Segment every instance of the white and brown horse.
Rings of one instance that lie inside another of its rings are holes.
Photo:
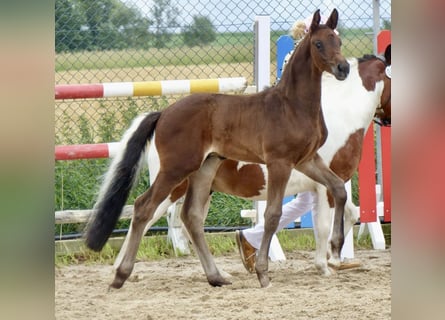
[[[268,266],[268,255],[271,239],[277,228],[281,213],[282,201],[291,172],[295,169],[327,187],[335,202],[334,224],[331,243],[333,259],[339,263],[341,249],[344,241],[343,220],[346,193],[343,182],[323,161],[317,151],[327,138],[327,131],[321,108],[321,80],[323,71],[329,72],[339,80],[345,80],[349,72],[349,64],[341,53],[341,41],[334,31],[338,21],[338,11],[334,10],[325,24],[320,24],[320,13],[318,9],[314,15],[310,30],[294,52],[278,84],[259,93],[247,95],[196,94],[183,98],[161,112],[151,113],[146,116],[124,136],[125,148],[113,161],[107,174],[95,207],[96,212],[87,226],[86,245],[93,250],[101,250],[114,228],[137,174],[147,143],[155,144],[159,160],[159,170],[151,187],[137,198],[125,249],[117,266],[114,280],[110,287],[120,288],[132,272],[137,251],[147,223],[164,213],[170,203],[177,200],[179,194],[186,192],[181,216],[198,254],[209,283],[215,287],[231,283],[220,274],[205,240],[203,225],[209,197],[215,176],[221,164],[227,159],[265,164],[267,168],[267,205],[265,213],[265,230],[256,265],[257,276],[262,287],[269,287]]]
[[[361,156],[363,140],[366,131],[373,120],[382,125],[391,125],[391,80],[386,71],[391,62],[390,51],[391,46],[387,47],[384,60],[372,55],[366,55],[361,58],[349,58],[350,73],[347,79],[343,81],[338,81],[330,74],[324,72],[322,80],[322,109],[329,134],[325,144],[317,151],[322,158],[338,176],[347,182],[357,170]],[[328,243],[328,238],[331,231],[333,200],[324,186],[317,183],[296,170],[292,170],[285,192],[286,196],[306,191],[313,191],[317,193],[317,204],[313,211],[316,244],[315,265],[323,275],[330,275],[332,271],[328,267],[327,256],[331,256],[331,248]],[[212,190],[229,194],[252,200],[262,200],[266,199],[268,185],[267,167],[263,165],[229,160],[225,160],[219,168],[212,184]],[[358,214],[355,206],[349,198],[345,207],[345,217],[344,234],[347,234],[358,219]],[[157,161],[154,150],[150,150],[148,160],[150,172],[155,171]],[[338,267],[338,262],[333,260],[328,263]],[[149,149],[154,149],[155,145],[151,145]]]

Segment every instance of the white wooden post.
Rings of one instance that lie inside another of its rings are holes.
[[[265,15],[255,16],[254,33],[255,33],[254,76],[257,93],[270,86],[270,16]],[[285,256],[278,239],[275,234],[273,235],[269,251],[269,256],[272,261],[286,260]],[[266,205],[266,201],[256,201],[255,206],[257,218],[256,219],[256,223],[264,223],[264,214]]]
[[[257,92],[262,91],[266,87],[270,87],[270,16],[261,15],[255,17],[254,31],[255,35],[255,42],[254,46],[255,50],[254,55],[254,76]]]

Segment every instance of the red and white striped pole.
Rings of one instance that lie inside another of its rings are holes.
[[[60,145],[55,147],[55,160],[75,160],[84,159],[107,158],[111,158],[115,156],[120,147],[120,142],[112,142],[110,143],[87,144],[69,145]]]

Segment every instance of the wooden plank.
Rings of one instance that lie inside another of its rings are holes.
[[[360,223],[374,222],[377,220],[376,203],[376,172],[374,144],[374,131],[373,124],[371,123],[364,138],[362,149],[362,154],[358,169],[359,173],[359,181],[360,215]]]
[[[55,211],[55,224],[82,223],[84,223],[88,221],[89,218],[94,211],[95,210],[90,209],[86,210],[71,210]],[[120,220],[126,220],[131,219],[133,213],[134,205],[128,205],[123,207],[123,211],[120,217]]]

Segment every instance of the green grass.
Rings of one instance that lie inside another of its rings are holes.
[[[276,234],[284,251],[307,250],[316,250],[316,244],[312,229],[308,229],[297,232],[293,232],[293,231],[285,229]],[[372,249],[372,241],[368,233],[359,239],[354,235],[354,249]]]
[[[277,233],[277,237],[282,247],[283,251],[306,250],[315,250],[315,239],[312,230],[303,230],[297,233],[285,229]]]
[[[58,267],[75,264],[85,263],[112,264],[116,258],[118,253],[118,248],[107,243],[103,250],[99,253],[94,252],[87,249],[81,243],[74,253],[55,254],[55,263]],[[176,256],[172,245],[167,239],[165,235],[143,237],[138,252],[137,259],[143,261],[150,261],[168,258],[172,258]],[[304,230],[283,230],[276,234],[284,251],[289,252],[301,250],[304,251],[310,251],[315,250],[315,241],[312,229]],[[209,246],[211,253],[215,256],[220,256],[232,254],[236,254],[238,251],[233,233],[216,233],[212,234],[206,233],[206,240]],[[356,236],[354,242],[355,250],[368,249],[372,249],[372,242],[369,233],[358,240]],[[384,225],[384,231],[390,238],[390,225]],[[192,255],[196,255],[192,249]]]
[[[205,222],[205,226],[248,226],[250,223],[250,219],[246,219],[241,217],[240,212],[243,209],[253,209],[253,201],[244,199],[237,197],[229,195],[223,193],[215,192],[212,196],[209,212],[208,216]]]
[[[75,70],[130,68],[141,67],[174,65],[179,66],[210,64],[230,63],[253,62],[253,54],[254,42],[253,33],[248,32],[244,33],[226,33],[218,34],[217,38],[214,42],[207,46],[187,48],[183,46],[181,41],[176,41],[173,47],[159,49],[153,48],[146,50],[127,49],[123,50],[78,52],[74,53],[61,53],[56,55],[55,68],[56,72],[62,71]],[[343,54],[348,57],[351,56],[361,56],[366,53],[372,53],[373,46],[371,36],[367,34],[371,31],[367,29],[349,29],[340,31],[343,43]],[[287,34],[287,31],[273,31],[271,34],[271,61],[275,61],[275,41],[282,35]]]
[[[78,251],[69,253],[55,255],[55,266],[58,267],[69,265],[78,264],[84,263],[89,264],[95,263],[100,264],[112,264],[116,258],[118,251],[113,248],[108,244],[106,244],[101,252],[97,253],[82,247]]]
[[[91,51],[68,53],[61,53],[56,55],[55,72],[73,70],[98,69],[133,68],[138,67],[150,67],[171,65],[180,66],[227,63],[236,63],[240,62],[253,61],[253,38],[251,33],[228,33],[219,35],[216,41],[209,45],[189,48],[180,44],[174,47],[157,49],[158,48],[152,48],[145,50],[128,49],[122,50],[98,51]]]
[[[211,253],[215,256],[220,256],[238,252],[237,251],[235,236],[231,233],[210,234],[206,233],[206,240],[209,246]]]
[[[182,48],[138,50],[107,51],[95,52],[86,52],[59,54],[56,57],[56,72],[71,70],[111,69],[160,66],[172,65],[180,66],[242,62],[249,61],[253,61],[252,43],[250,46],[241,45],[221,47],[205,46],[207,47],[186,49]]]
[[[98,253],[87,249],[79,239],[79,244],[72,250],[76,252],[67,252],[55,255],[55,265],[60,266],[84,263],[113,264],[119,251],[115,245],[107,243],[102,251]],[[150,261],[176,257],[176,255],[181,256],[181,252],[175,252],[171,242],[167,240],[166,235],[157,235],[145,237],[141,241],[137,255],[137,259],[143,261]],[[212,254],[215,256],[225,255],[237,252],[234,235],[230,233],[222,233],[220,234],[206,234],[206,238]],[[191,246],[192,255],[195,255]]]

